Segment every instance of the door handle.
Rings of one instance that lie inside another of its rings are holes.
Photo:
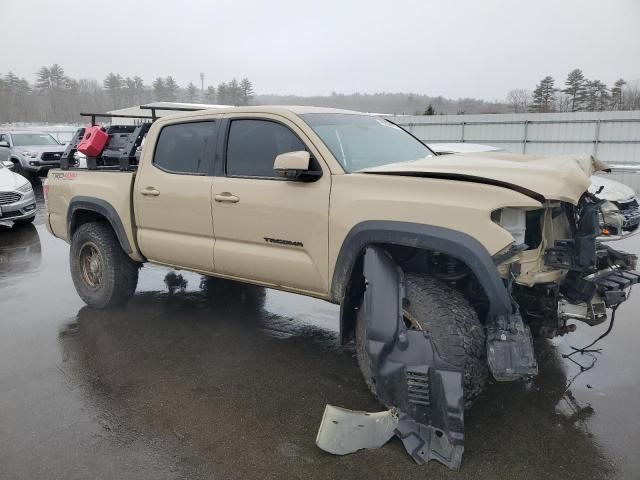
[[[145,189],[141,190],[141,194],[144,196],[159,196],[160,194],[160,192],[156,189],[152,187],[146,187]]]
[[[238,203],[240,199],[239,197],[234,195],[229,192],[223,192],[220,194],[216,194],[213,199],[217,202]]]

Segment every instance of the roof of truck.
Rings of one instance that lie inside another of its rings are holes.
[[[169,118],[198,116],[205,112],[215,111],[220,112],[257,113],[292,113],[297,115],[310,113],[339,114],[364,114],[366,113],[356,111],[324,107],[306,106],[278,106],[271,105],[267,106],[254,106],[232,107],[224,107],[220,108],[216,107],[210,109],[206,108],[189,112],[179,112],[164,116],[162,118]]]

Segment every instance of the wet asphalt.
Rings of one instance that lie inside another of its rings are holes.
[[[579,324],[577,332],[552,342],[538,342],[540,375],[528,383],[492,384],[465,417],[466,439],[462,469],[455,473],[434,462],[424,466],[415,465],[396,438],[381,449],[338,457],[319,451],[314,442],[325,404],[372,411],[381,409],[365,387],[355,361],[353,349],[341,347],[337,336],[338,307],[316,300],[261,288],[210,291],[197,275],[179,271],[187,281],[186,291],[169,294],[164,279],[169,269],[146,265],[141,271],[137,293],[124,308],[102,312],[85,306],[76,294],[68,270],[68,246],[45,231],[41,210],[34,226],[0,229],[0,479],[30,479],[319,478],[592,479],[613,478],[640,479],[640,379],[638,353],[640,291],[619,309],[613,333],[601,342],[602,354],[576,358],[586,366],[596,359],[595,367],[581,374],[579,366],[560,357],[571,345],[584,346],[606,329]],[[640,239],[631,239],[618,246],[640,253]]]

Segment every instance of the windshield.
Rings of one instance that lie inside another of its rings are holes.
[[[326,114],[312,113],[299,115],[318,135],[347,172],[351,172],[392,163],[411,161],[434,155],[433,152],[421,142],[399,127],[384,119],[368,115],[344,114]]]
[[[12,138],[14,146],[35,146],[56,145],[60,145],[51,135],[43,133],[19,133],[17,134],[12,134]]]

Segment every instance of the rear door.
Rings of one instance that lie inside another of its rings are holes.
[[[172,123],[162,126],[152,154],[145,154],[134,187],[134,201],[139,247],[148,260],[160,263],[207,272],[213,272],[213,248],[214,244],[211,189],[213,160],[215,153],[219,119],[209,119],[203,120],[192,120],[181,123]]]
[[[328,169],[311,143],[292,121],[276,115],[233,114],[225,119],[223,151],[220,168],[213,180],[213,213],[216,242],[214,255],[216,272],[231,277],[324,295],[328,292],[328,218],[331,177]],[[305,150],[311,152],[313,168],[321,171],[323,175],[313,182],[287,181],[274,173],[273,164],[278,153]]]

